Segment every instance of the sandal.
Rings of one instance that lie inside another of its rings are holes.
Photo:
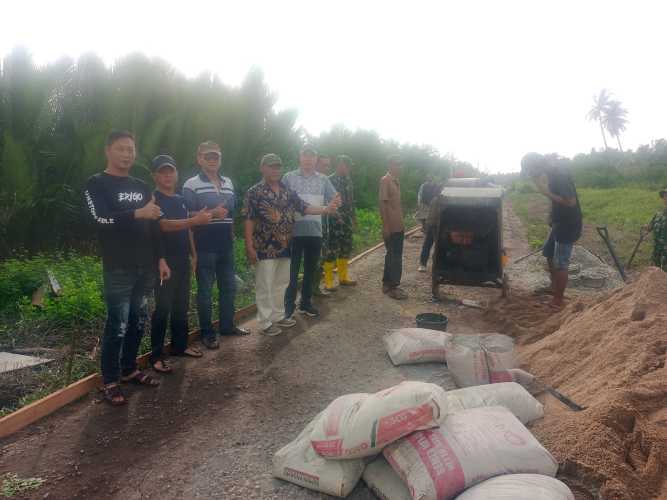
[[[137,370],[132,374],[121,378],[121,382],[130,383],[137,385],[143,385],[151,387],[157,387],[160,383],[160,382],[144,372]]]
[[[101,390],[103,396],[103,400],[107,402],[113,406],[121,406],[127,403],[127,400],[122,393],[118,384],[114,383],[115,384],[105,385]]]
[[[153,370],[159,373],[167,374],[172,373],[172,369],[165,361],[160,359],[161,360],[158,360],[152,364]]]
[[[189,347],[180,355],[189,357],[198,358],[199,358],[203,356],[203,352],[198,349],[194,347]]]

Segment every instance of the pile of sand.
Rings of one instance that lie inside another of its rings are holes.
[[[641,275],[636,282],[612,293],[603,299],[572,303],[561,314],[549,316],[549,308],[533,299],[533,305],[529,306],[526,298],[517,297],[503,306],[499,304],[487,315],[489,319],[500,319],[505,314],[514,314],[522,317],[504,320],[507,333],[518,335],[520,343],[519,356],[524,367],[587,409],[581,412],[573,412],[558,404],[549,404],[545,418],[536,424],[533,431],[543,444],[553,453],[568,472],[579,476],[599,488],[600,497],[606,499],[650,499],[666,491],[662,479],[667,476],[667,370],[665,366],[667,347],[667,273],[651,267]]]

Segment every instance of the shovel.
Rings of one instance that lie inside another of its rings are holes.
[[[521,369],[514,369],[509,371],[511,371],[514,379],[523,386],[527,387],[533,384],[536,389],[540,392],[547,392],[563,403],[574,411],[582,411],[587,408],[579,405],[552,387],[546,384],[533,375]]]
[[[625,267],[629,269],[636,254],[641,244],[649,233],[649,231],[645,231],[642,227],[640,230],[640,236],[635,246],[631,256],[628,261]],[[649,224],[649,227],[652,227],[656,217],[656,214],[654,216]]]
[[[581,406],[576,403],[552,387],[537,379],[535,379],[536,385],[542,389],[542,390],[547,392],[560,401],[572,410],[575,411],[582,411],[586,409],[586,407]]]

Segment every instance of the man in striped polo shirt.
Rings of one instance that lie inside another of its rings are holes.
[[[236,288],[235,281],[233,240],[234,240],[232,215],[236,205],[236,197],[232,180],[220,174],[221,160],[221,151],[219,145],[211,141],[207,141],[200,144],[197,151],[197,162],[200,168],[200,173],[187,180],[183,187],[183,195],[188,209],[192,213],[207,209],[211,211],[213,218],[209,224],[194,228],[193,233],[197,258],[196,274],[198,283],[197,300],[200,330],[203,344],[210,349],[218,349],[219,345],[212,323],[212,286],[217,281],[219,296],[219,329],[221,335],[247,335],[248,331],[234,325],[234,303]]]

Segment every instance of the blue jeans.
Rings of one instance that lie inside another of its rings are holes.
[[[557,270],[567,270],[569,265],[570,260],[573,249],[573,243],[565,243],[557,241],[552,231],[544,245],[542,253],[551,263],[553,268]]]
[[[219,293],[219,328],[221,334],[231,333],[234,323],[234,315],[235,311],[234,304],[236,289],[233,252],[204,252],[198,253],[196,274],[198,283],[197,294],[197,300],[200,331],[203,338],[215,338],[212,322],[212,288],[216,279]]]
[[[118,382],[121,375],[129,375],[136,370],[136,356],[146,327],[148,316],[147,298],[152,291],[156,271],[153,266],[130,269],[121,269],[105,270],[103,275],[104,283],[104,297],[107,309],[107,318],[101,348],[101,370],[104,384],[108,384]]]

